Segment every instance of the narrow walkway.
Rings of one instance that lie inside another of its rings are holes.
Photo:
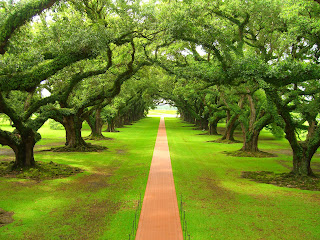
[[[150,171],[140,217],[138,228],[136,236],[136,240],[183,240],[183,238],[175,189],[169,151],[165,126],[164,119],[162,116],[160,123],[152,160]]]

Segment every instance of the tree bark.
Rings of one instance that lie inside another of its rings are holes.
[[[216,120],[210,121],[209,126],[209,135],[219,135],[218,130],[217,132],[217,128],[218,122],[223,118],[221,118],[217,117],[219,118],[214,119]]]
[[[208,130],[209,129],[208,124],[209,126],[208,119],[206,118],[201,118],[200,122],[201,120],[201,129],[204,130]]]
[[[258,140],[260,132],[261,131],[255,131],[248,133],[244,133],[246,137],[244,137],[243,147],[241,149],[242,151],[251,152],[259,152],[258,145]],[[250,134],[250,136],[249,137],[246,135]]]
[[[114,128],[116,127],[120,128],[124,126],[124,121],[123,116],[117,115],[119,116],[117,116],[113,119],[114,127]]]
[[[81,134],[82,122],[78,117],[74,116],[65,116],[63,119],[63,126],[65,127],[66,133],[66,142],[65,144],[66,146],[71,148],[75,148],[83,146],[87,146],[87,145],[83,139]]]
[[[107,128],[106,132],[116,132],[115,127],[115,119],[113,118],[109,120],[107,124]]]
[[[21,138],[21,142],[17,147],[16,145],[13,149],[15,153],[15,159],[14,168],[18,168],[31,167],[35,166],[34,153],[34,147],[36,142],[35,139],[34,134],[31,134],[30,136],[24,137]]]
[[[102,133],[103,121],[101,117],[101,108],[100,110],[99,108],[95,111],[94,116],[89,116],[86,121],[87,121],[89,126],[91,130],[91,134],[90,134],[89,138],[96,139],[106,138],[102,135]]]
[[[225,133],[221,140],[224,140],[235,141],[235,140],[233,136],[235,129],[239,123],[238,121],[239,115],[238,113],[235,113],[230,116],[230,111],[227,110],[227,124]],[[241,96],[238,103],[239,108],[241,109],[243,108],[244,100],[244,96]],[[226,105],[228,106],[227,102]]]
[[[219,135],[218,130],[217,132],[217,128],[218,122],[222,119],[226,117],[226,115],[224,114],[217,114],[213,120],[212,118],[209,122],[209,135]]]
[[[231,118],[231,115],[230,110],[226,110],[226,116],[227,114],[226,121],[226,125],[228,123]]]
[[[224,134],[222,138],[220,139],[224,140],[235,141],[234,137],[233,136],[235,129],[237,125],[237,121],[239,116],[237,115],[238,114],[234,115],[230,118],[226,127],[225,133]]]
[[[214,122],[210,124],[209,125],[209,135],[219,135],[217,131],[217,124],[218,123]]]
[[[270,114],[267,113],[263,110],[258,113],[257,112],[257,102],[255,102],[251,94],[248,94],[247,97],[250,109],[250,113],[249,117],[246,117],[242,118],[241,122],[241,126],[243,134],[243,146],[240,150],[248,152],[259,152],[258,145],[259,134],[264,127],[271,122],[272,118]],[[247,127],[244,126],[249,126]]]
[[[308,176],[312,175],[311,162],[313,156],[316,152],[320,144],[319,132],[319,128],[313,123],[309,121],[309,126],[308,133],[306,141],[298,141],[296,134],[296,125],[291,116],[290,111],[287,105],[284,105],[281,99],[278,94],[274,91],[266,91],[274,103],[277,108],[278,112],[284,120],[285,124],[284,130],[286,134],[286,138],[290,144],[293,154],[293,165],[292,174],[299,176]]]
[[[293,149],[293,168],[292,173],[296,175],[307,176],[309,176],[313,174],[311,167],[311,160],[314,154],[309,151],[308,151],[306,146],[301,146],[301,144],[299,144],[300,146],[295,149]]]

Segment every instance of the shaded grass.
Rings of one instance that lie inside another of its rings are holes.
[[[291,167],[291,156],[279,152],[278,157],[270,158],[258,158],[225,156],[222,151],[236,151],[242,147],[242,143],[228,144],[206,142],[218,139],[220,136],[197,135],[202,132],[193,130],[186,123],[182,123],[177,119],[166,118],[167,133],[177,193],[178,196],[183,195],[189,231],[192,239],[297,239],[319,239],[320,233],[319,225],[320,221],[319,215],[320,209],[320,193],[312,191],[278,187],[270,184],[257,183],[241,177],[242,171],[271,171],[277,173],[290,172],[283,163]],[[269,133],[262,131],[259,146],[261,150],[266,152],[277,150],[288,149],[288,144],[283,140],[275,140]],[[319,162],[319,158],[315,158],[312,162]],[[235,138],[241,140],[240,136]],[[278,163],[281,159],[282,164]]]
[[[64,164],[86,170],[76,175],[65,178],[38,182],[30,179],[16,179],[0,178],[0,208],[14,213],[14,222],[1,228],[0,239],[127,239],[134,216],[136,204],[140,193],[144,194],[159,122],[159,118],[146,118],[130,126],[125,127],[118,133],[104,133],[115,140],[111,141],[88,141],[88,142],[108,147],[107,151],[101,152],[79,153],[36,152],[35,160],[48,163],[52,161],[59,164]],[[38,144],[43,151],[49,149],[54,145],[63,144],[65,136],[64,130],[51,130],[45,127],[42,131],[43,138]],[[90,131],[84,128],[83,135],[89,135]],[[8,156],[2,156],[1,159],[8,159]]]
[[[83,171],[79,168],[70,166],[62,164],[57,164],[52,162],[46,163],[48,162],[36,162],[36,165],[33,167],[21,169],[13,169],[14,162],[2,161],[4,162],[0,162],[0,177],[13,178],[31,179],[39,181],[47,179],[51,179],[67,177],[79,173]]]
[[[234,141],[225,139],[224,140],[220,139],[216,139],[218,140],[208,141],[209,142],[219,143],[230,144],[241,143],[241,141],[235,140]]]
[[[246,157],[263,158],[270,157],[274,157],[278,156],[276,154],[260,151],[254,152],[250,152],[239,150],[235,151],[224,151],[223,153],[229,156],[238,157]]]
[[[264,171],[250,172],[246,171],[242,173],[242,177],[246,178],[251,179],[258,182],[272,184],[277,186],[293,188],[298,188],[307,190],[320,191],[320,175],[315,175],[310,177],[306,176],[298,176],[294,175],[291,173],[280,173],[276,174],[272,172],[268,171]]]
[[[13,213],[14,212],[10,212],[4,211],[4,210],[0,208],[0,227],[2,227],[13,222],[14,221],[12,217]]]

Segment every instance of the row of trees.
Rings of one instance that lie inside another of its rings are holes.
[[[227,120],[226,130],[222,139],[233,140],[233,132],[238,125],[241,129],[244,137],[242,151],[254,152],[258,151],[258,139],[260,131],[266,127],[279,135],[283,131],[292,148],[293,156],[293,173],[299,175],[312,175],[311,160],[320,145],[319,110],[320,91],[319,84],[320,70],[319,66],[320,58],[320,6],[314,1],[238,1],[203,1],[177,2],[168,7],[167,11],[175,14],[170,14],[170,22],[180,22],[169,27],[171,36],[175,41],[170,44],[170,48],[162,48],[162,52],[168,53],[170,57],[161,54],[162,59],[156,62],[176,77],[168,98],[172,100],[185,120],[196,124],[203,129],[209,128],[210,134],[217,134],[217,124],[222,118]]]
[[[164,98],[176,106],[184,119],[194,123],[213,134],[217,134],[217,123],[223,119],[228,121],[223,139],[233,140],[233,131],[238,126],[242,129],[244,140],[243,151],[258,152],[258,138],[261,130],[267,127],[275,133],[284,132],[293,152],[293,173],[300,175],[312,175],[310,162],[320,143],[319,113],[320,41],[320,4],[313,0],[256,0],[252,1],[238,0],[214,0],[156,1],[97,0],[61,1],[31,0],[15,3],[1,0],[0,73],[0,111],[12,121],[15,131],[0,130],[0,143],[11,147],[16,153],[15,167],[34,166],[33,147],[40,137],[37,131],[49,118],[61,123],[66,131],[66,148],[79,149],[91,149],[81,136],[82,121],[87,121],[92,130],[91,138],[101,137],[102,124],[107,121],[109,131],[113,131],[116,125],[120,126],[142,117],[146,109],[153,104],[153,99]],[[300,132],[306,132],[306,137],[299,138]],[[44,88],[48,92],[44,97]]]
[[[143,57],[144,53],[143,43],[148,42],[149,33],[141,30],[143,24],[136,21],[141,7],[139,3],[130,5],[123,1],[73,1],[22,1],[15,4],[8,1],[1,1],[1,13],[1,38],[0,109],[3,114],[10,118],[15,129],[13,132],[0,130],[0,144],[10,146],[16,154],[15,167],[27,167],[35,165],[33,149],[40,136],[37,131],[48,119],[52,119],[62,124],[66,131],[66,148],[74,150],[90,150],[91,146],[84,141],[81,135],[82,122],[87,120],[92,130],[92,137],[102,136],[103,113],[105,118],[110,120],[110,131],[114,130],[114,122],[118,121],[119,126],[142,117],[145,110],[150,106],[150,100],[145,96],[147,89],[142,87],[142,83],[131,81],[131,86],[127,86],[122,94],[117,97],[126,81],[136,75],[142,75],[139,71],[152,63]],[[37,18],[33,18],[36,14],[40,14]]]

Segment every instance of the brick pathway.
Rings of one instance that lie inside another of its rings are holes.
[[[183,240],[183,238],[175,189],[173,177],[170,157],[164,120],[165,119],[161,118],[152,161],[148,180],[140,217],[138,228],[136,236],[136,240]]]

